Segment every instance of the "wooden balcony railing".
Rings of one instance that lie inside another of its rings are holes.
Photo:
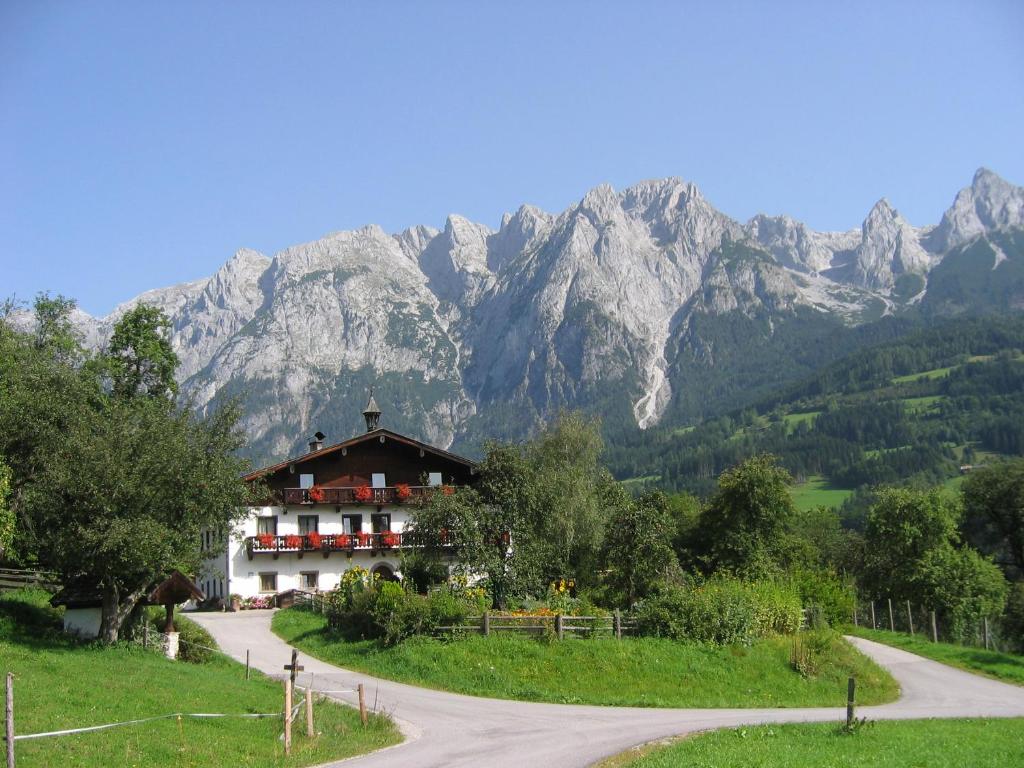
[[[247,537],[245,541],[246,549],[249,559],[258,554],[271,553],[275,558],[281,553],[293,553],[322,552],[326,558],[331,552],[380,551],[400,549],[404,546],[417,546],[402,533],[390,532],[381,533],[327,534],[301,535],[297,534],[275,535],[265,534]],[[445,547],[455,546],[453,538],[446,535],[440,544]]]
[[[362,486],[358,487],[319,487],[318,491],[322,494],[321,500],[314,501],[310,496],[310,489],[296,488],[284,488],[284,505],[312,504],[339,505],[373,505],[414,503],[437,492],[450,493],[455,489],[451,486],[394,486],[379,488]]]

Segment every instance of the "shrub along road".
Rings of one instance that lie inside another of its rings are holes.
[[[305,668],[299,683],[323,691],[353,688],[360,681],[366,685],[368,702],[396,718],[407,740],[402,745],[346,762],[345,767],[373,768],[400,764],[408,768],[432,766],[509,766],[534,765],[584,766],[642,743],[671,736],[717,728],[769,723],[839,721],[845,717],[845,708],[757,709],[650,709],[528,703],[472,697],[420,688],[354,673],[305,656],[299,656]],[[858,718],[896,719],[1024,716],[1024,689],[960,671],[900,650],[859,638],[850,638],[857,647],[889,671],[901,685],[902,697],[892,704],[858,708]],[[279,677],[292,649],[270,631],[271,611],[255,612],[192,614],[193,619],[208,629],[223,650],[244,661],[247,648],[254,667]],[[352,694],[334,694],[338,699],[355,704]]]

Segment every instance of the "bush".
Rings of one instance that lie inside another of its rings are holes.
[[[666,588],[638,604],[634,614],[640,634],[719,645],[751,643],[755,638],[776,634],[788,634],[798,630],[801,622],[801,607],[795,591],[773,582],[745,582],[732,578],[716,578],[694,589]]]
[[[793,584],[798,593],[802,606],[821,616],[831,627],[849,622],[853,612],[855,601],[855,593],[852,585],[843,582],[836,574],[827,571],[797,570],[793,577]]]
[[[174,618],[174,623],[179,635],[179,647],[178,660],[199,664],[205,663],[211,660],[218,647],[213,637],[203,628],[194,622],[178,613]],[[151,628],[157,632],[162,634],[166,621],[166,614],[162,608],[150,608],[149,613],[149,620]]]

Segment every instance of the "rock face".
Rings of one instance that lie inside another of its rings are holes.
[[[605,184],[589,191],[580,202],[556,216],[527,205],[504,217],[498,232],[452,214],[441,231],[420,225],[393,236],[374,226],[331,235],[269,256],[241,249],[212,278],[144,293],[103,318],[77,317],[89,343],[101,345],[119,316],[138,301],[157,305],[171,318],[183,389],[201,409],[238,396],[258,459],[287,454],[302,445],[305,434],[321,429],[338,439],[358,429],[358,415],[369,387],[377,385],[377,400],[395,405],[388,424],[447,446],[475,420],[488,424],[492,434],[503,436],[499,418],[520,432],[563,407],[587,407],[617,413],[644,427],[657,423],[682,382],[670,360],[681,338],[697,349],[697,318],[756,317],[771,334],[778,321],[807,311],[852,325],[904,305],[896,286],[902,275],[927,276],[949,251],[982,236],[1024,225],[1024,191],[981,169],[934,229],[915,229],[884,198],[870,211],[859,232],[817,232],[788,217],[757,216],[742,225],[715,209],[693,184],[674,178],[644,182],[618,193]]]

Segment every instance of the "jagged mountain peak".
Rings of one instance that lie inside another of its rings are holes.
[[[952,205],[944,214],[940,223],[926,240],[930,251],[945,252],[986,232],[992,230],[1024,225],[1024,187],[1015,186],[987,168],[982,167],[977,170],[970,186],[962,189],[958,192]]]

